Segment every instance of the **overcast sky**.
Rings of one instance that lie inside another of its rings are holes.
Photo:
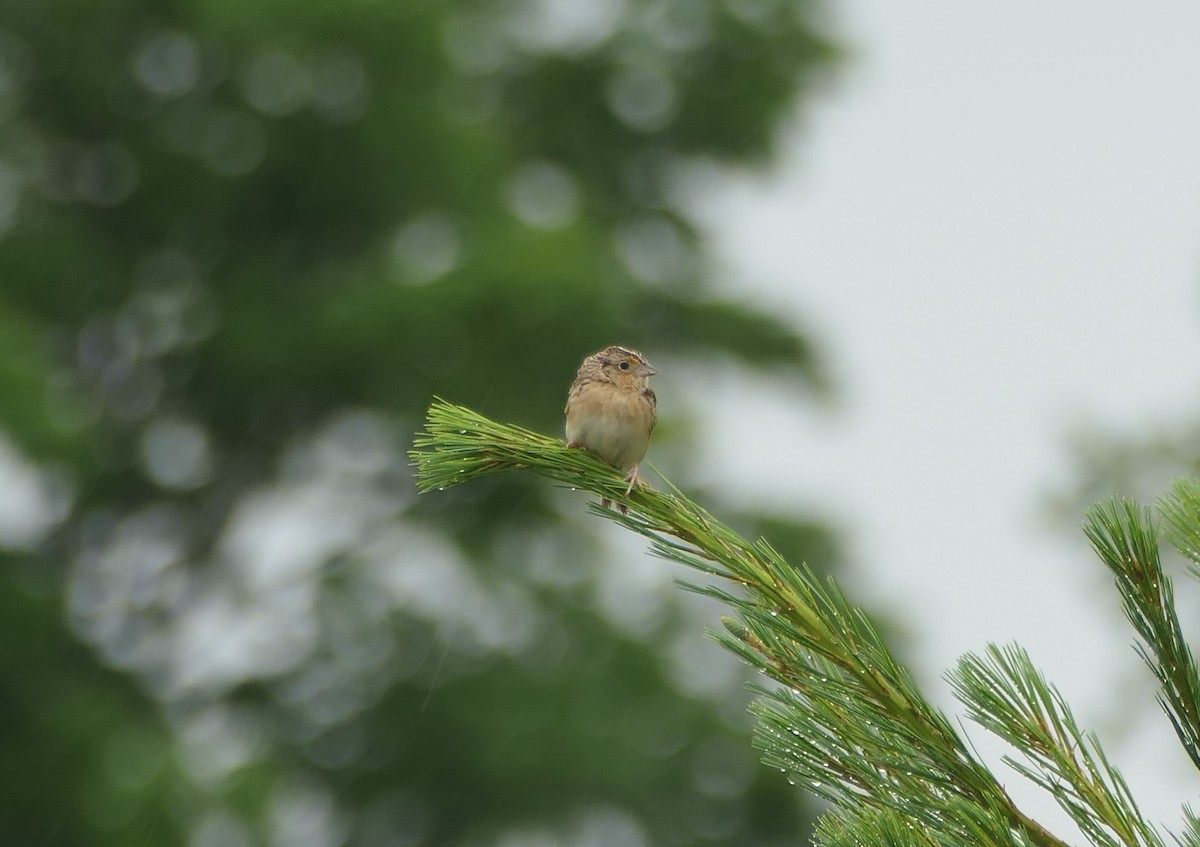
[[[718,471],[734,488],[765,490],[833,517],[850,531],[856,570],[845,579],[855,596],[873,609],[889,603],[916,637],[918,670],[948,708],[953,704],[939,676],[964,652],[995,642],[1019,641],[1074,705],[1080,720],[1100,733],[1149,815],[1177,830],[1180,804],[1200,794],[1200,784],[1153,701],[1152,680],[1140,670],[1114,597],[1084,539],[1047,531],[1040,498],[1069,475],[1067,434],[1083,422],[1131,432],[1200,413],[1200,4],[1088,2],[978,4],[850,0],[836,4],[840,32],[854,51],[838,82],[791,135],[781,168],[768,174],[735,175],[696,194],[735,293],[779,307],[813,332],[837,380],[842,400],[834,412],[815,412],[803,398],[728,386],[715,404],[709,452],[724,457]],[[1179,574],[1180,594],[1194,598],[1200,587]]]

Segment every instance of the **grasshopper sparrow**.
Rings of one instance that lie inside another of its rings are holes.
[[[638,351],[619,346],[610,346],[584,359],[570,388],[566,408],[566,435],[568,446],[583,448],[607,463],[627,473],[627,495],[639,481],[638,464],[645,455],[656,418],[656,397],[647,379],[657,372]],[[602,507],[610,506],[609,499],[602,499]],[[626,507],[617,506],[623,513]]]

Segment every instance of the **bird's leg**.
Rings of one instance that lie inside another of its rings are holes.
[[[638,472],[638,468],[635,464],[625,478],[629,482],[625,493],[627,497],[631,492],[635,484],[641,486],[645,485]],[[620,504],[614,504],[609,498],[601,498],[601,507],[606,509],[614,507],[622,514],[627,514],[627,507]],[[586,449],[582,443],[575,441],[568,441],[566,445],[570,448]]]
[[[640,477],[636,464],[624,478],[629,482],[624,495],[628,496],[636,485],[640,487],[644,487],[645,483]],[[607,498],[601,498],[601,504],[602,508],[608,508],[614,504]],[[616,509],[622,514],[627,514],[627,507],[621,504],[615,504]]]
[[[627,496],[631,493],[635,485],[639,487],[645,487],[646,483],[640,477],[637,465],[634,465],[628,473],[625,478],[628,482],[627,488],[624,494]],[[621,504],[616,504],[616,507],[622,515],[627,513],[627,507]],[[602,506],[607,507],[609,500],[602,500]]]
[[[636,485],[644,487],[645,483],[641,480],[637,465],[634,465],[625,478],[629,482],[625,493],[627,497]]]

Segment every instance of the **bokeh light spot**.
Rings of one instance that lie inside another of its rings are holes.
[[[294,784],[283,786],[277,790],[272,800],[271,816],[272,832],[270,843],[273,847],[337,847],[345,841],[346,825],[337,811],[330,793],[312,784]]]
[[[154,362],[138,361],[129,370],[119,369],[111,369],[105,372],[103,383],[110,410],[114,416],[126,421],[136,421],[151,413],[157,406],[163,392],[165,383],[161,368]]]
[[[653,67],[641,65],[630,65],[622,68],[615,73],[606,87],[606,96],[609,107],[620,120],[632,129],[648,133],[663,129],[675,118],[677,104],[677,98],[674,85],[663,72]]]
[[[567,227],[579,216],[579,193],[574,178],[567,172],[554,164],[539,161],[525,165],[512,179],[507,192],[507,202],[514,214],[524,223],[538,229],[555,230]]]
[[[693,697],[706,697],[718,702],[722,701],[736,685],[743,672],[743,666],[729,653],[721,650],[715,643],[696,639],[685,633],[674,639],[667,652],[669,675],[680,692]]]
[[[480,11],[454,13],[447,17],[443,32],[443,43],[450,58],[461,71],[473,74],[484,74],[496,71],[505,65],[509,58],[510,50],[504,39],[496,37],[497,30],[503,25],[503,20],[498,20],[495,15]]]
[[[441,212],[429,212],[414,218],[400,227],[393,240],[393,257],[403,273],[403,281],[413,284],[423,284],[434,281],[454,269],[461,259],[462,243],[458,225],[448,214]]]
[[[241,79],[241,91],[247,102],[257,110],[271,117],[282,117],[297,111],[307,103],[311,88],[311,83],[308,70],[294,56],[279,50],[261,52],[249,61]]]
[[[614,236],[615,249],[620,260],[631,274],[646,282],[661,283],[675,281],[686,275],[692,254],[675,226],[665,218],[651,215],[622,225]]]
[[[118,205],[132,194],[139,180],[139,169],[133,156],[125,146],[113,142],[84,147],[75,159],[73,182],[74,193],[79,199],[94,205],[108,207]]]
[[[135,292],[122,313],[123,320],[132,328],[143,356],[154,357],[202,340],[211,334],[217,323],[217,313],[212,294],[201,281],[199,263],[191,254],[181,249],[168,247],[149,254],[138,261],[133,272]]]
[[[635,817],[625,810],[608,806],[600,806],[583,810],[577,815],[572,832],[566,842],[576,847],[610,847],[615,844],[624,847],[646,847],[652,842],[645,828]]]
[[[366,67],[359,55],[347,49],[341,48],[329,50],[317,56],[310,62],[311,94],[312,105],[320,116],[332,123],[346,123],[358,119],[366,110],[370,100],[369,74]]]
[[[672,2],[658,5],[655,11],[656,19],[651,28],[655,40],[665,49],[676,51],[685,51],[696,50],[704,47],[711,35],[709,4],[698,0],[672,0]]]
[[[202,131],[199,151],[211,168],[220,175],[233,177],[248,174],[260,165],[266,155],[266,133],[260,121],[243,112],[223,111],[210,116]]]
[[[65,480],[41,468],[25,459],[8,440],[0,436],[0,549],[26,549],[39,543],[51,529],[67,516],[72,498]]]
[[[191,489],[201,486],[209,480],[212,470],[212,458],[208,435],[202,427],[192,421],[176,418],[159,418],[149,423],[143,432],[140,444],[140,450],[142,465],[148,476],[160,487],[178,489]]]
[[[144,43],[134,56],[133,69],[136,77],[146,89],[165,98],[176,98],[190,91],[199,80],[201,67],[200,52],[194,40],[185,33],[173,29],[157,33]]]
[[[251,761],[258,755],[264,744],[263,732],[259,721],[247,710],[219,705],[211,705],[206,708],[179,721],[177,729],[183,744],[183,762],[192,776],[201,784],[213,784]]]
[[[509,30],[514,40],[525,50],[551,51],[571,54],[584,52],[597,46],[613,35],[619,24],[626,5],[624,0],[594,0],[582,3],[577,0],[531,0],[509,17]]]
[[[160,505],[152,505],[117,522],[111,513],[96,512],[88,516],[83,534],[89,543],[75,560],[70,581],[68,609],[73,629],[95,644],[108,662],[122,668],[150,669],[170,656],[170,645],[143,615],[157,615],[176,604],[186,589],[186,575],[182,567],[184,522],[177,510]]]

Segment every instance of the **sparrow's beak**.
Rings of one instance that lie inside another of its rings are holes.
[[[635,375],[639,377],[649,377],[659,373],[656,369],[647,363],[648,364],[641,365],[634,371]]]

